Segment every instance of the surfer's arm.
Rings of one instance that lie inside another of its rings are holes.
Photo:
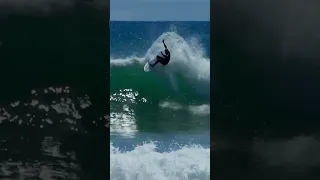
[[[161,51],[162,56],[163,54],[164,59],[170,58],[169,57],[169,55],[165,54],[164,55]]]
[[[167,47],[163,39],[162,43],[163,42],[165,49],[167,49]]]

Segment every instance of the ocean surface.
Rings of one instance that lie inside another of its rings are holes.
[[[109,130],[106,126],[106,118],[109,113],[109,45],[108,18],[103,11],[93,8],[93,4],[69,1],[64,3],[52,1],[42,1],[38,3],[31,1],[9,1],[0,3],[0,51],[1,69],[0,74],[1,78],[0,97],[0,180],[30,179],[57,180],[103,180],[109,178]]]
[[[111,22],[110,27],[110,145],[110,153],[111,179],[118,180],[128,180],[132,179],[147,180],[205,180],[210,179],[210,22]],[[146,62],[156,56],[163,47],[162,42],[163,38],[171,53],[171,62],[166,66],[158,65],[152,72],[144,72],[143,67]]]

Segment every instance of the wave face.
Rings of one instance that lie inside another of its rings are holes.
[[[183,109],[194,114],[202,114],[209,113],[210,75],[210,62],[208,52],[209,47],[205,47],[209,40],[209,35],[198,32],[195,34],[189,34],[189,36],[183,37],[180,32],[171,25],[170,28],[162,33],[156,38],[152,40],[139,37],[124,37],[118,44],[123,45],[124,41],[136,48],[136,44],[142,48],[136,51],[131,54],[112,52],[112,49],[118,49],[114,47],[111,40],[111,78],[111,111],[125,111],[122,105],[134,106],[137,108],[145,108],[150,105],[147,112],[152,112],[151,107],[158,106],[165,108],[169,108],[173,110]],[[156,56],[163,47],[162,40],[164,39],[172,55],[170,63],[164,68],[160,64],[151,72],[147,73],[143,71],[143,67],[146,62]],[[125,46],[123,52],[130,48]],[[204,23],[209,29],[209,23]],[[146,42],[139,42],[138,40]],[[147,49],[148,43],[150,45]],[[120,36],[129,36],[125,35]]]
[[[210,151],[209,147],[210,107],[209,101],[210,87],[210,56],[209,51],[210,35],[209,22],[111,22],[111,28],[110,93],[111,110],[110,119],[111,142],[110,149],[111,179],[146,179],[150,180],[183,179],[210,179]],[[150,72],[144,72],[143,67],[147,61],[154,58],[164,48],[162,42],[163,38],[171,53],[171,62],[166,66],[158,65]]]

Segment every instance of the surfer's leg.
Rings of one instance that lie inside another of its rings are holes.
[[[160,62],[161,64],[161,61],[163,58],[159,56],[155,57],[157,58],[156,62],[152,64],[149,64],[153,67],[158,63]]]
[[[158,59],[155,63],[151,64],[150,64],[153,68],[158,62],[159,64],[159,60]]]
[[[166,59],[162,57],[158,56],[157,57],[157,62],[159,62],[163,65],[165,66],[167,63],[166,64]]]
[[[168,64],[170,62],[166,59],[163,59],[160,63],[164,66]]]
[[[169,62],[170,61],[164,59],[159,62],[164,66],[166,66]]]

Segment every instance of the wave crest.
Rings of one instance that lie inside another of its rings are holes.
[[[179,87],[179,83],[177,81],[181,81],[181,78],[189,84],[189,88],[193,89],[199,94],[209,96],[210,92],[210,59],[205,56],[205,52],[201,45],[196,38],[191,38],[188,42],[181,36],[174,32],[167,32],[159,36],[157,40],[155,40],[151,46],[147,51],[144,57],[139,57],[131,56],[126,58],[118,59],[111,58],[110,64],[112,68],[126,67],[139,68],[142,77],[151,76],[151,73],[155,73],[163,77],[167,77],[168,81],[171,85],[172,89],[176,91],[181,93],[181,87]],[[153,72],[149,73],[143,72],[143,65],[149,60],[154,58],[160,51],[164,49],[162,42],[163,38],[171,53],[171,60],[169,64],[164,68],[163,66],[159,65],[156,66]]]

